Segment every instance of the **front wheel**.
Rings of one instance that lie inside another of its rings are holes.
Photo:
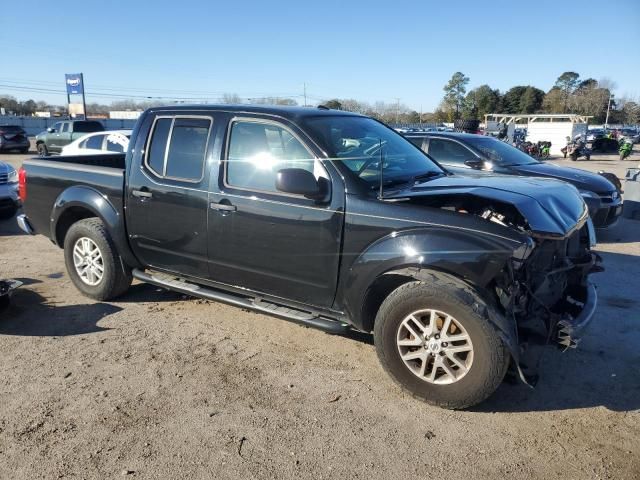
[[[417,398],[438,406],[453,409],[465,408],[480,403],[491,395],[501,383],[508,368],[510,356],[507,349],[488,319],[487,306],[477,293],[465,283],[445,274],[434,272],[430,282],[417,281],[404,284],[390,294],[381,305],[375,321],[374,336],[377,353],[384,368],[397,383]]]
[[[44,157],[49,155],[48,149],[44,143],[39,143],[41,144],[37,144],[37,151],[39,156]]]
[[[67,271],[76,288],[89,297],[101,301],[113,299],[126,291],[132,282],[131,270],[124,264],[116,249],[110,236],[101,220],[97,218],[88,218],[77,222],[71,226],[64,239],[64,254]]]
[[[578,155],[576,154],[572,154],[571,153],[570,158],[573,161],[577,161],[578,159]]]

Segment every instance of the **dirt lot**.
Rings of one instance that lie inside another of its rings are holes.
[[[404,395],[380,368],[370,338],[363,336],[332,336],[277,319],[210,302],[186,298],[139,283],[119,302],[97,303],[79,295],[66,275],[61,251],[44,238],[21,235],[13,221],[0,222],[0,277],[15,277],[25,282],[9,310],[0,314],[0,478],[263,478],[576,478],[638,479],[640,475],[640,282],[640,221],[623,221],[614,229],[598,236],[607,271],[598,275],[600,303],[596,319],[578,350],[564,353],[551,349],[543,362],[540,382],[535,391],[521,385],[503,385],[489,401],[472,411],[453,412],[431,407]],[[594,170],[605,168],[623,177],[624,169],[640,160],[636,150],[635,161],[621,164],[614,156],[596,157],[590,162],[558,162]],[[19,165],[25,156],[0,154],[0,159]]]

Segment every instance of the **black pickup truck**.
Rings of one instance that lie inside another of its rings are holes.
[[[369,117],[321,108],[284,108],[257,106],[180,106],[148,109],[138,120],[126,155],[40,158],[26,161],[19,173],[19,190],[25,213],[17,218],[23,231],[47,235],[64,253],[69,276],[81,293],[98,300],[110,300],[126,292],[133,278],[179,292],[252,309],[334,333],[356,330],[372,333],[381,364],[392,377],[416,397],[447,408],[464,408],[483,401],[500,385],[510,366],[513,374],[531,385],[536,346],[554,342],[564,348],[574,346],[579,332],[595,314],[596,291],[588,276],[601,269],[599,257],[590,251],[595,239],[584,200],[573,186],[556,180],[478,175],[453,175],[397,133]]]

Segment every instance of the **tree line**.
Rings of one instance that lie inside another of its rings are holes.
[[[458,118],[483,120],[485,114],[494,113],[519,114],[548,113],[571,113],[592,116],[591,123],[601,123],[605,122],[608,105],[610,108],[609,123],[640,123],[640,104],[628,98],[616,98],[612,96],[613,82],[607,79],[598,81],[592,78],[581,79],[577,72],[565,72],[560,75],[551,89],[546,92],[536,87],[528,85],[515,86],[503,93],[484,84],[467,92],[467,85],[470,79],[461,72],[456,72],[443,88],[444,96],[434,115],[439,119],[452,121]]]
[[[398,99],[394,102],[378,101],[371,103],[349,98],[333,98],[320,103],[326,107],[364,114],[381,120],[387,123],[429,123],[452,122],[456,119],[484,119],[484,115],[492,113],[515,114],[554,113],[573,113],[592,116],[591,123],[604,123],[608,106],[610,105],[609,123],[640,124],[640,102],[627,98],[616,98],[611,95],[614,85],[609,79],[596,80],[592,78],[581,79],[577,72],[565,72],[560,75],[551,89],[546,92],[534,86],[528,85],[514,86],[504,92],[485,84],[467,91],[470,79],[463,72],[455,72],[443,88],[444,94],[439,106],[432,112],[419,112],[406,106]],[[87,115],[104,115],[113,110],[143,110],[154,106],[183,103],[178,101],[161,100],[118,100],[109,105],[98,103],[87,103]],[[32,115],[37,111],[55,111],[65,116],[67,107],[49,105],[45,102],[32,100],[20,101],[11,96],[0,96],[0,105],[6,112],[21,115]],[[213,103],[232,104],[243,103],[281,105],[298,105],[297,99],[281,97],[242,98],[234,93],[227,93]]]

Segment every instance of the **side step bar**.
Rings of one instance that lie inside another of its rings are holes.
[[[344,323],[315,315],[311,313],[279,305],[260,299],[236,295],[188,282],[176,276],[159,272],[150,272],[134,269],[132,273],[135,278],[144,282],[184,294],[228,304],[257,311],[334,334],[344,334],[350,330],[350,326]]]

